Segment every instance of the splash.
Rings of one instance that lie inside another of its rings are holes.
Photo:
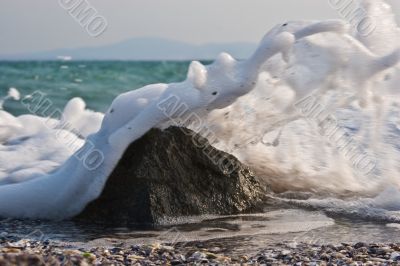
[[[19,91],[15,88],[10,88],[8,92],[8,95],[2,99],[0,99],[0,110],[3,109],[4,102],[9,99],[12,99],[17,101],[20,100],[20,95]]]
[[[267,33],[252,56],[239,62],[224,52],[211,65],[205,66],[198,62],[191,62],[186,81],[169,84],[154,84],[122,94],[115,99],[104,116],[86,109],[82,99],[72,99],[56,119],[43,118],[50,114],[15,116],[1,110],[0,183],[0,216],[61,219],[75,216],[90,202],[99,196],[109,175],[130,143],[140,137],[153,127],[165,127],[176,122],[189,127],[208,138],[216,147],[235,155],[254,170],[277,193],[292,191],[313,193],[312,199],[291,201],[296,204],[325,209],[350,210],[361,196],[363,207],[376,209],[376,216],[380,217],[400,210],[400,202],[387,200],[387,194],[399,195],[399,145],[397,140],[400,132],[398,89],[400,51],[398,45],[399,31],[389,6],[382,1],[365,0],[361,3],[370,16],[378,19],[376,31],[367,36],[361,36],[345,23],[339,20],[317,21],[294,21],[278,25]],[[31,105],[36,114],[40,108],[33,99]],[[75,139],[70,149],[71,137]]]

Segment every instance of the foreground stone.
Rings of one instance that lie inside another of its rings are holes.
[[[188,129],[175,127],[171,127],[163,131],[154,128],[141,138],[130,145],[109,178],[104,190],[99,198],[88,205],[86,209],[79,215],[78,219],[116,224],[147,224],[160,223],[166,218],[191,215],[214,214],[234,214],[261,210],[266,189],[260,185],[253,173],[233,156],[218,150],[209,145],[208,141]]]

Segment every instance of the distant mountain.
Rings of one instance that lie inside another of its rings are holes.
[[[180,60],[203,59],[213,59],[221,52],[227,52],[231,54],[236,58],[244,58],[249,56],[254,49],[256,45],[252,43],[239,42],[235,43],[212,43],[201,45],[195,45],[183,42],[157,38],[136,38],[109,45],[97,47],[87,47],[72,49],[60,49],[48,51],[10,55],[0,55],[0,60],[56,60],[61,57],[67,58],[71,56],[73,60]]]

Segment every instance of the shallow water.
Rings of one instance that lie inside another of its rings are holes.
[[[70,221],[59,222],[4,220],[0,223],[0,235],[14,236],[18,238],[55,242],[72,248],[109,247],[123,247],[140,244],[166,243],[183,249],[192,247],[209,249],[217,247],[223,248],[225,255],[254,254],[265,248],[281,245],[295,246],[301,243],[321,245],[328,244],[355,243],[359,242],[372,243],[400,243],[400,227],[389,224],[350,219],[328,217],[321,212],[296,209],[277,208],[269,208],[266,213],[230,216],[191,217],[182,218],[175,224],[150,228],[130,227],[109,227],[93,224],[82,224]]]

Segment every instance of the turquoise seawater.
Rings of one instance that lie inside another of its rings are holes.
[[[27,62],[0,62],[0,97],[5,96],[11,87],[16,87],[23,97],[38,90],[46,94],[56,107],[63,108],[68,100],[74,97],[80,97],[84,99],[89,109],[104,112],[115,97],[123,92],[139,88],[145,85],[155,83],[166,83],[177,82],[185,79],[188,66],[190,62],[178,62],[164,61],[150,62],[128,61],[31,61]],[[4,109],[16,115],[28,112],[22,104],[15,101],[9,100],[4,103]]]

